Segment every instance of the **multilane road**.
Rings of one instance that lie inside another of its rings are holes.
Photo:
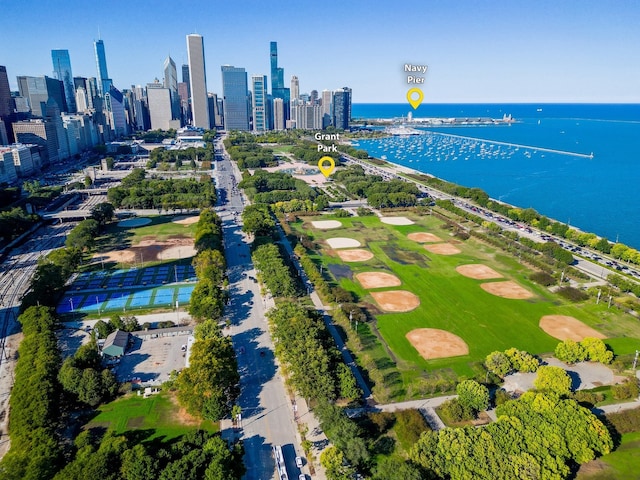
[[[222,433],[227,438],[234,437],[243,439],[245,451],[244,463],[247,469],[246,479],[266,480],[274,476],[275,464],[272,454],[272,446],[282,445],[290,480],[297,477],[299,470],[295,465],[294,460],[301,450],[298,443],[292,405],[288,397],[273,354],[273,345],[269,333],[264,311],[273,304],[270,298],[263,300],[255,278],[256,273],[251,261],[248,240],[242,230],[241,216],[245,201],[236,186],[241,177],[237,167],[230,162],[223,153],[221,140],[216,141],[217,159],[215,177],[221,200],[217,210],[222,219],[224,244],[229,278],[230,298],[225,314],[233,322],[230,331],[237,356],[240,375],[241,394],[238,402],[242,410],[241,427],[235,430],[231,426]]]

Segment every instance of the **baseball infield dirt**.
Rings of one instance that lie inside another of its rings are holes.
[[[365,289],[371,289],[387,287],[393,287],[401,285],[401,282],[399,278],[392,274],[383,272],[366,272],[355,275],[357,279]]]
[[[420,304],[420,299],[414,294],[408,291],[400,290],[394,290],[396,291],[376,292],[372,292],[371,294],[374,299],[381,309],[387,312],[406,312],[416,309]]]
[[[415,233],[411,233],[407,235],[407,238],[413,241],[420,243],[438,242],[442,242],[441,238],[433,234],[425,232],[417,232]]]
[[[551,336],[560,340],[569,340],[580,341],[587,337],[592,337],[602,339],[606,338],[606,336],[573,317],[561,315],[547,315],[542,317],[539,323],[540,328]]]
[[[469,353],[468,346],[461,338],[448,331],[438,329],[424,328],[415,329],[407,333],[406,337],[422,357],[428,360],[430,359],[443,358],[465,355]]]
[[[496,282],[484,283],[480,285],[482,289],[491,294],[501,297],[511,299],[527,299],[533,297],[533,294],[518,284],[512,281],[505,281],[503,282]]]
[[[462,275],[474,279],[482,279],[480,280],[502,278],[502,275],[497,272],[491,268],[485,265],[479,264],[469,264],[467,265],[462,265],[456,268],[456,271]]]
[[[330,238],[326,240],[330,247],[334,249],[345,248],[351,248],[360,247],[361,243],[357,240],[349,238],[343,237],[333,237],[335,238]]]
[[[456,254],[461,253],[461,250],[454,246],[448,243],[436,243],[438,244],[425,245],[424,248],[429,251],[436,254],[445,255],[452,255]]]
[[[371,259],[375,256],[370,251],[361,249],[352,249],[350,250],[340,250],[336,252],[341,259],[346,262],[353,262],[366,261]]]

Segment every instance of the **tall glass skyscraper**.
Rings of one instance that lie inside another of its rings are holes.
[[[244,68],[238,68],[226,65],[221,67],[222,73],[224,117],[225,127],[226,130],[249,130],[249,107],[247,83],[247,75]]]
[[[251,75],[253,93],[252,98],[253,124],[253,131],[262,132],[268,130],[267,105],[267,79],[266,75]]]
[[[284,86],[284,69],[277,66],[278,65],[277,42],[273,41],[270,44],[270,55],[271,73],[272,95],[273,98],[279,98],[283,99],[285,114],[285,121],[289,119],[290,99],[290,90]]]
[[[332,124],[338,129],[348,130],[351,117],[351,97],[352,89],[345,87],[341,89],[335,90],[333,94],[332,109]]]
[[[108,75],[106,57],[104,45],[103,41],[101,39],[93,43],[94,45],[98,77],[98,87],[100,96],[104,97],[105,94],[109,93],[112,82]]]
[[[203,36],[196,34],[191,34],[186,36],[187,42],[188,58],[190,82],[192,118],[192,124],[196,127],[207,129],[211,127],[209,116],[208,101],[206,81],[206,73],[204,53],[204,45]]]
[[[75,99],[75,91],[71,66],[69,52],[65,49],[63,50],[52,50],[51,52],[54,72],[55,77],[59,80],[63,82],[65,96],[67,107],[69,113],[74,113],[77,111]]]

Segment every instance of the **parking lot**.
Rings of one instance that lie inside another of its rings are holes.
[[[119,382],[131,381],[145,385],[158,385],[168,380],[170,373],[174,370],[180,370],[185,367],[185,357],[186,353],[181,350],[182,346],[187,344],[188,335],[179,335],[143,340],[133,336],[133,345],[120,360],[114,371]]]

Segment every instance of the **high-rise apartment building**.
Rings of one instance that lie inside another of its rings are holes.
[[[285,130],[286,122],[284,116],[284,103],[282,99],[278,98],[274,98],[272,103],[273,105],[273,130]]]
[[[74,113],[77,111],[75,99],[75,91],[71,66],[69,51],[65,49],[53,50],[51,51],[54,74],[57,79],[63,83],[65,97],[68,113]]]
[[[267,79],[267,75],[252,75],[251,80],[253,93],[252,98],[253,131],[262,132],[268,130],[268,124],[269,124],[267,116],[268,108]]]
[[[226,65],[221,67],[222,72],[224,119],[226,130],[249,130],[249,100],[247,84],[247,75],[245,69]]]
[[[94,42],[94,47],[96,59],[97,71],[97,82],[99,95],[103,97],[109,93],[112,84],[112,80],[110,79],[108,73],[104,43],[101,39]]]
[[[299,84],[299,80],[297,76],[293,75],[291,78],[290,91],[290,97],[292,101],[298,99],[300,94]]]
[[[323,124],[323,129],[331,125],[332,119],[332,103],[333,95],[332,91],[328,90],[323,90],[321,93],[320,103],[322,112]]]
[[[191,98],[192,124],[196,127],[209,129],[211,125],[209,115],[206,79],[206,75],[203,36],[196,34],[191,34],[186,37],[187,43],[189,71]]]
[[[345,86],[344,88],[335,90],[333,94],[332,105],[332,125],[338,129],[348,130],[351,117],[351,89]]]

